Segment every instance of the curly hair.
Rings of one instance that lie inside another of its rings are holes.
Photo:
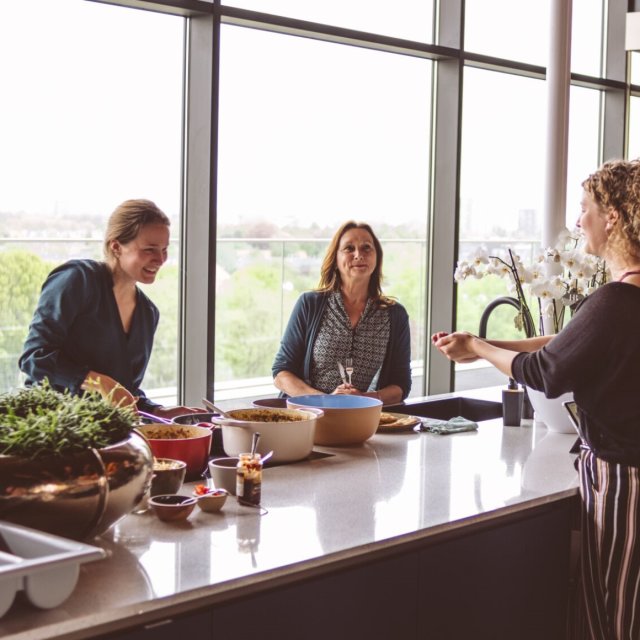
[[[136,238],[142,226],[149,224],[162,224],[170,227],[170,220],[166,214],[157,207],[152,201],[144,199],[133,199],[125,201],[118,206],[111,215],[107,224],[103,246],[104,255],[107,260],[113,257],[111,242],[115,239],[122,244],[126,244]]]
[[[616,251],[640,259],[640,158],[628,161],[622,160],[611,160],[604,163],[597,171],[590,175],[582,182],[582,186],[585,190],[604,211],[611,209],[615,210],[619,215],[618,223],[614,225],[607,243]]]
[[[394,304],[394,300],[382,294],[382,274],[383,250],[380,242],[369,224],[351,220],[346,222],[337,230],[329,244],[321,267],[319,284],[316,290],[322,292],[340,291],[342,284],[340,273],[337,266],[337,256],[341,238],[347,232],[353,229],[363,229],[371,235],[376,252],[376,266],[369,280],[368,293],[375,303],[382,307]]]

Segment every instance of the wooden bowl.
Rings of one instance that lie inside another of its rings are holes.
[[[314,443],[319,445],[334,446],[342,446],[360,444],[374,435],[379,425],[379,421],[383,403],[377,399],[365,396],[347,395],[306,395],[287,398],[288,407],[298,409],[306,409],[313,408],[322,410],[324,415],[317,420]]]
[[[172,494],[168,495],[160,495],[149,498],[149,506],[159,519],[165,521],[180,521],[186,519],[192,512],[196,504],[196,499],[188,496]]]

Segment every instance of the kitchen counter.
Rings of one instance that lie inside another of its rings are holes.
[[[263,475],[262,500],[266,513],[238,505],[231,496],[219,514],[204,513],[197,508],[185,523],[163,523],[150,513],[127,516],[103,536],[91,542],[108,550],[108,559],[83,565],[77,587],[70,598],[58,608],[44,612],[18,601],[0,621],[0,636],[14,640],[93,638],[101,634],[115,634],[187,614],[208,611],[222,605],[323,576],[377,562],[503,523],[511,522],[556,503],[575,501],[578,484],[570,449],[577,436],[553,433],[528,421],[520,427],[504,427],[500,418],[480,422],[478,431],[444,436],[414,432],[377,434],[362,446],[347,448],[316,447],[310,460],[266,468]],[[499,388],[455,395],[499,401]],[[190,494],[194,484],[186,484],[181,493]]]

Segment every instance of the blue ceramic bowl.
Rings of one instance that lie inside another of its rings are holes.
[[[377,399],[364,396],[346,395],[327,395],[304,395],[287,398],[287,406],[291,408],[303,409],[308,408],[317,408],[323,410],[324,417],[317,419],[314,443],[319,445],[340,446],[360,444],[374,435],[378,427],[383,403]]]

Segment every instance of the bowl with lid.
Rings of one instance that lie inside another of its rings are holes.
[[[379,425],[379,421],[383,403],[377,399],[365,396],[333,394],[311,394],[287,398],[288,407],[298,409],[319,409],[323,411],[323,416],[317,420],[314,443],[319,445],[340,446],[360,444],[374,435]]]
[[[260,436],[256,451],[263,456],[273,450],[272,462],[292,462],[307,458],[313,449],[316,421],[323,415],[321,410],[310,408],[297,409],[283,408],[249,408],[226,411],[228,418],[213,418],[214,423],[220,425],[222,429],[223,448],[227,456],[235,456],[250,451],[253,433],[258,432]]]

